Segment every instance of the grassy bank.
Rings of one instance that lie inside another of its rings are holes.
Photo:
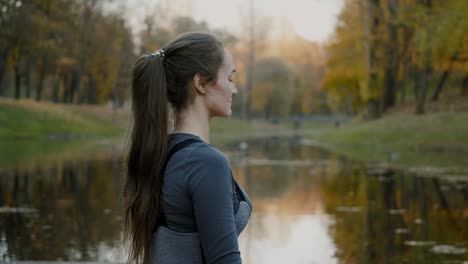
[[[328,127],[316,130],[309,138],[315,143],[358,160],[369,162],[386,162],[401,165],[408,165],[413,166],[422,165],[445,166],[467,166],[468,162],[468,113],[464,112],[455,113],[447,112],[433,113],[421,116],[402,114],[391,115],[375,121],[367,122],[351,122],[338,128]]]
[[[86,106],[76,106],[58,105],[47,103],[39,103],[29,100],[16,101],[7,99],[0,99],[0,141],[4,141],[13,139],[28,140],[37,140],[53,138],[64,139],[92,138],[99,137],[113,137],[122,135],[125,132],[123,127],[107,118],[93,114]]]
[[[106,137],[124,137],[127,133],[130,121],[129,111],[121,110],[114,111],[103,106],[71,105],[44,103],[39,103],[29,100],[23,100],[17,101],[0,97],[0,142],[11,139],[22,140],[55,139],[80,139]],[[267,122],[247,122],[234,118],[215,118],[212,123],[211,135],[214,141],[221,142],[227,142],[247,137],[288,131],[288,129],[282,126],[268,124]]]
[[[378,120],[369,122],[355,121],[336,127],[334,123],[311,122],[302,124],[299,131],[293,131],[292,124],[285,123],[278,125],[273,125],[263,121],[246,122],[234,118],[213,120],[211,139],[213,144],[217,145],[254,137],[266,137],[270,135],[287,136],[298,132],[306,136],[314,144],[365,162],[383,162],[407,166],[466,166],[468,162],[468,112],[439,112],[420,116],[404,113],[394,113]],[[99,149],[106,151],[110,148],[115,148],[114,152],[121,150],[129,123],[129,112],[121,110],[115,111],[102,106],[84,106],[38,103],[28,100],[17,101],[0,97],[0,165],[19,163],[23,164],[25,160],[43,159],[46,155],[50,161],[60,156],[69,155],[83,156],[87,151],[94,152]]]
[[[122,152],[130,121],[129,110],[113,110],[102,106],[56,104],[45,102],[38,103],[31,100],[16,100],[0,97],[0,167],[11,166],[32,167],[37,163],[51,162],[63,158],[71,159],[86,158],[88,154],[105,153],[111,149],[113,153]],[[263,122],[246,122],[233,118],[213,119],[211,139],[213,144],[222,144],[254,136],[261,136],[272,131],[278,131],[278,126],[273,126]]]
[[[67,105],[46,103],[37,103],[31,100],[14,100],[0,97],[0,167],[8,167],[15,166],[28,167],[33,164],[52,162],[58,159],[72,159],[79,156],[85,157],[88,153],[97,153],[113,147],[122,145],[121,140],[127,128],[116,120],[114,113],[103,107]]]
[[[271,136],[280,136],[285,135],[287,136],[292,135],[293,131],[290,124],[286,123],[280,124],[272,124],[263,120],[253,120],[249,122],[234,118],[216,118],[212,120],[210,140],[216,145],[234,142],[251,138],[263,138]]]

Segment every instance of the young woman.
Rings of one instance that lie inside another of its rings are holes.
[[[127,172],[124,190],[125,212],[125,240],[129,248],[129,261],[136,263],[180,264],[195,263],[242,263],[238,243],[238,236],[246,225],[251,213],[252,205],[248,196],[239,186],[233,177],[229,162],[225,155],[209,143],[210,137],[210,120],[214,117],[229,117],[231,113],[231,105],[232,97],[237,91],[232,79],[235,68],[231,55],[216,38],[209,34],[201,33],[187,33],[178,37],[156,52],[139,58],[134,67],[132,85],[133,126],[130,141],[130,148],[127,163]],[[175,128],[169,133],[169,111],[168,106],[172,107],[175,119]]]

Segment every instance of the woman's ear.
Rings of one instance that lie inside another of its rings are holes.
[[[204,95],[206,93],[205,80],[201,75],[197,73],[197,74],[194,75],[193,80],[193,86],[198,94]]]

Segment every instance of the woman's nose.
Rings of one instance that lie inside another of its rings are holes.
[[[233,94],[237,94],[238,91],[236,87],[234,85],[233,90]]]

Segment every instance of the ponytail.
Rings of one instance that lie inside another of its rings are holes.
[[[133,263],[149,263],[153,234],[161,224],[163,220],[162,203],[162,181],[164,173],[162,169],[168,150],[168,99],[165,74],[162,56],[153,54],[140,57],[136,63],[132,73],[132,102],[133,124],[130,140],[129,153],[127,159],[126,178],[124,188],[124,212],[125,216],[124,231],[124,241],[128,242],[129,253],[128,262]]]

